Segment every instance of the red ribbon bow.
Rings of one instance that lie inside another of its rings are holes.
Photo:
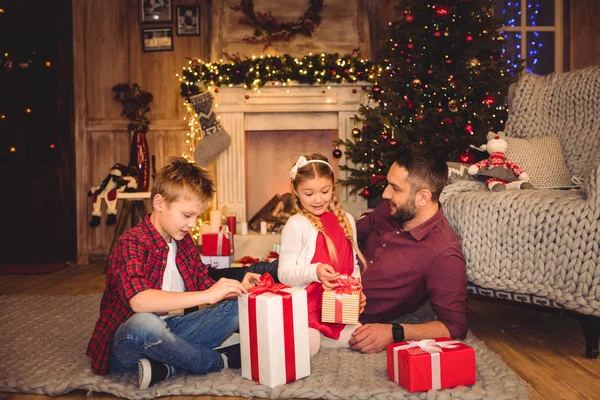
[[[267,292],[282,296],[283,312],[284,342],[286,377],[286,382],[291,382],[296,380],[295,347],[294,332],[293,313],[292,294],[282,290],[291,287],[283,284],[275,284],[273,278],[268,272],[260,276],[260,284],[254,288],[248,289],[248,308],[251,375],[253,381],[259,382],[259,368],[257,330],[256,297]]]
[[[351,275],[345,274],[341,274],[337,280],[331,282],[335,284],[335,286],[332,290],[336,291],[336,293],[345,293],[350,294],[354,291],[362,289],[360,278],[355,277]]]
[[[240,260],[236,261],[243,264],[252,264],[258,262],[259,260],[260,259],[249,256],[244,256]]]

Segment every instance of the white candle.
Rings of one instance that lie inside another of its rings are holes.
[[[261,221],[260,226],[260,233],[262,234],[266,234],[267,232],[267,225],[266,221]]]
[[[210,213],[210,226],[212,231],[214,232],[218,232],[221,225],[222,220],[221,219],[221,211],[219,210],[212,210]]]
[[[247,235],[248,233],[248,223],[246,222],[242,222],[241,225],[241,235]]]

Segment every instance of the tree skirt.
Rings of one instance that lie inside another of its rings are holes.
[[[91,373],[90,360],[85,355],[86,347],[98,314],[101,295],[56,296],[12,296],[0,296],[0,338],[0,391],[41,394],[56,396],[79,389],[95,392],[103,392],[130,399],[145,399],[174,395],[217,395],[272,398],[385,399],[527,399],[527,388],[504,362],[481,341],[470,333],[464,342],[475,349],[477,362],[477,382],[474,386],[411,394],[387,378],[385,352],[365,355],[345,349],[322,349],[311,361],[312,374],[304,379],[272,389],[241,377],[241,370],[227,370],[203,376],[182,374],[145,390],[137,390],[137,375],[132,373],[98,376]]]

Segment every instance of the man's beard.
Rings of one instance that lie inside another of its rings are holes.
[[[396,204],[394,204],[396,207],[396,212],[392,214],[392,218],[401,225],[415,218],[417,210],[414,204],[414,198],[408,200],[404,205],[400,207]]]

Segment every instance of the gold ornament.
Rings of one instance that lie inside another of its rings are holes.
[[[458,111],[458,106],[456,100],[451,100],[448,104],[448,109],[452,112],[454,113]]]
[[[415,115],[415,119],[418,121],[422,121],[425,117],[426,116],[422,113],[419,113]]]
[[[473,59],[469,60],[468,65],[471,67],[475,67],[480,65],[480,63],[478,59],[476,58],[471,58]]]
[[[413,80],[412,83],[415,87],[421,84],[421,83],[420,79],[417,78]]]

